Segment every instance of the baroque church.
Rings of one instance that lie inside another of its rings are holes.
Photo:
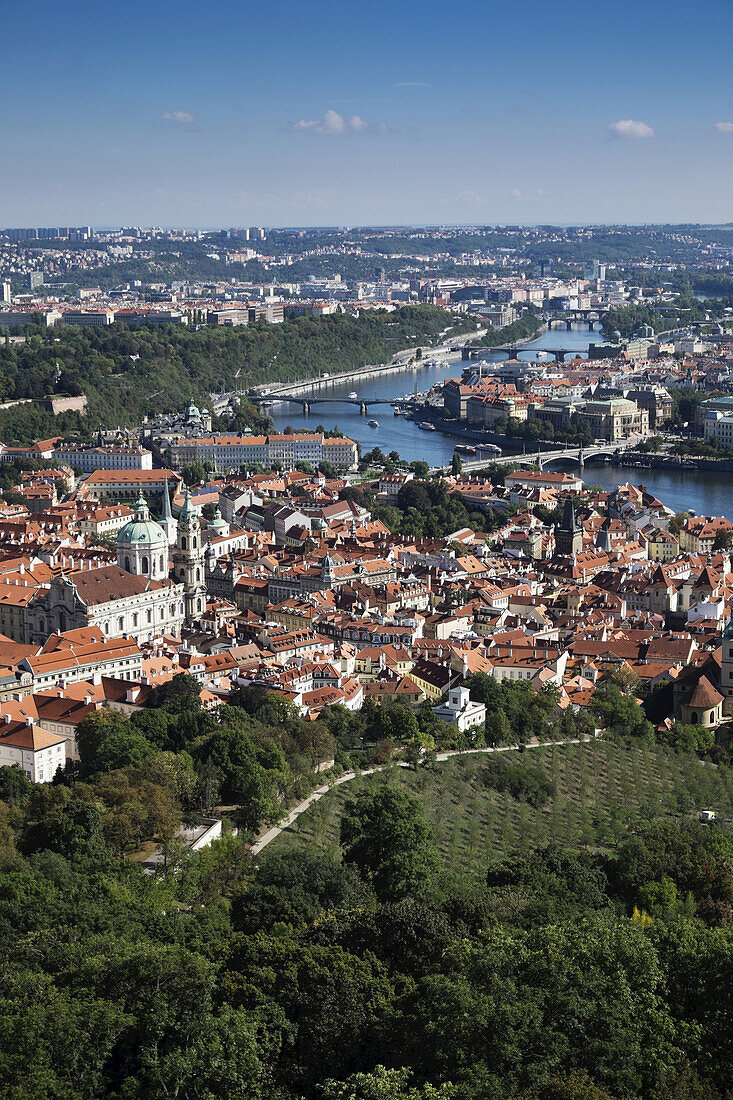
[[[133,518],[119,530],[116,543],[117,564],[69,572],[53,579],[48,590],[28,608],[27,641],[43,642],[50,634],[90,626],[98,626],[106,637],[131,636],[140,644],[162,634],[179,635],[184,624],[206,611],[205,557],[200,518],[189,491],[177,522],[172,515],[166,489],[161,523],[152,520],[146,499],[141,494],[135,505]],[[173,572],[169,568],[171,548],[173,552]]]
[[[206,611],[205,548],[198,510],[193,504],[189,488],[177,521],[173,518],[166,484],[162,519],[159,523],[151,519],[148,506],[142,493],[136,503],[133,519],[120,529],[117,538],[117,565],[134,576],[146,577],[150,581],[169,580],[169,552],[173,547],[173,564],[172,579],[178,600],[182,600],[184,621],[189,621]]]

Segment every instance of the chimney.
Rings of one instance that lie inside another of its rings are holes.
[[[29,715],[28,714],[25,718],[25,726],[30,728],[33,724],[33,717]]]

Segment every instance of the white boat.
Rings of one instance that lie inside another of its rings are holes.
[[[349,399],[357,399],[358,395],[356,391],[353,391],[348,394]]]
[[[427,422],[421,422],[418,427],[426,431],[435,431],[436,429],[434,425]]]
[[[373,428],[378,428],[379,426],[379,422],[375,419],[371,419],[368,421],[368,425]]]

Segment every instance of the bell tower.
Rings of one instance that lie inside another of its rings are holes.
[[[184,585],[185,619],[189,621],[203,614],[206,608],[205,555],[201,535],[201,524],[197,509],[192,503],[190,490],[187,490],[185,501],[178,518],[176,541],[176,547],[173,557],[174,579]]]
[[[564,505],[562,523],[555,528],[556,551],[557,555],[573,556],[581,551],[583,543],[583,529],[576,517],[572,499],[566,498]]]

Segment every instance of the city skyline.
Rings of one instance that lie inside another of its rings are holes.
[[[528,0],[521,20],[500,6],[467,2],[450,23],[439,5],[406,3],[397,14],[380,0],[368,10],[323,2],[315,12],[286,1],[275,20],[257,9],[220,2],[208,7],[205,20],[191,4],[128,5],[124,26],[112,12],[68,4],[60,24],[44,0],[31,38],[19,11],[6,12],[7,53],[2,86],[10,107],[0,120],[7,155],[0,170],[3,224],[318,225],[728,222],[727,180],[733,161],[733,83],[727,57],[731,26],[730,8],[717,0],[702,0],[692,22],[680,3],[618,4],[611,24],[604,13],[570,1],[560,9]]]

